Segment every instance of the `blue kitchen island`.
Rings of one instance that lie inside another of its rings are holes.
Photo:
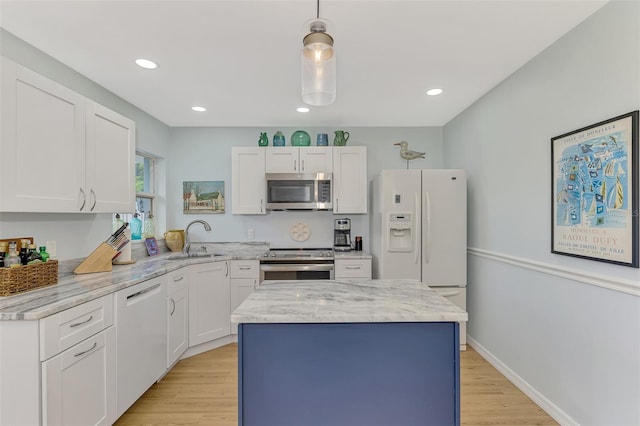
[[[366,281],[298,281],[274,282],[263,285],[246,299],[232,314],[231,321],[239,323],[238,349],[239,425],[286,426],[325,426],[458,425],[460,421],[459,380],[459,322],[467,320],[467,314],[422,283],[410,280],[370,280]]]

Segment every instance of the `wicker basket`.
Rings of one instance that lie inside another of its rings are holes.
[[[7,296],[58,283],[58,260],[50,260],[46,262],[27,265],[14,268],[0,268],[0,296]]]

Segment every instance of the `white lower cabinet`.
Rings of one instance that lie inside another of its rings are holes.
[[[166,367],[169,368],[176,362],[187,349],[189,344],[188,337],[188,305],[189,301],[188,296],[188,273],[186,268],[184,268],[169,274],[168,279],[167,316],[167,362]]]
[[[254,291],[258,284],[260,271],[260,265],[258,260],[232,260],[230,263],[230,311],[231,313]],[[237,334],[237,324],[231,324],[231,334]]]
[[[230,298],[229,261],[206,263],[190,266],[189,301],[189,346],[193,346],[226,336],[230,335]]]
[[[339,259],[335,258],[335,279],[351,279],[366,280],[371,279],[371,259]]]
[[[115,328],[112,326],[42,363],[42,425],[78,426],[101,425],[111,425],[116,419],[116,389]]]

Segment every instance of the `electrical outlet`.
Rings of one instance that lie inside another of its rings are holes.
[[[51,258],[55,258],[57,255],[57,248],[56,241],[54,240],[48,240],[50,241],[46,241],[46,250],[50,257]]]
[[[248,239],[250,240],[254,240],[255,238],[255,230],[253,229],[248,229]]]

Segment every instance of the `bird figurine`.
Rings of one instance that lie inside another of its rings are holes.
[[[400,157],[407,160],[407,170],[409,167],[409,161],[420,158],[425,158],[425,153],[411,150],[408,149],[408,142],[404,141],[393,144],[401,147],[400,153]]]

